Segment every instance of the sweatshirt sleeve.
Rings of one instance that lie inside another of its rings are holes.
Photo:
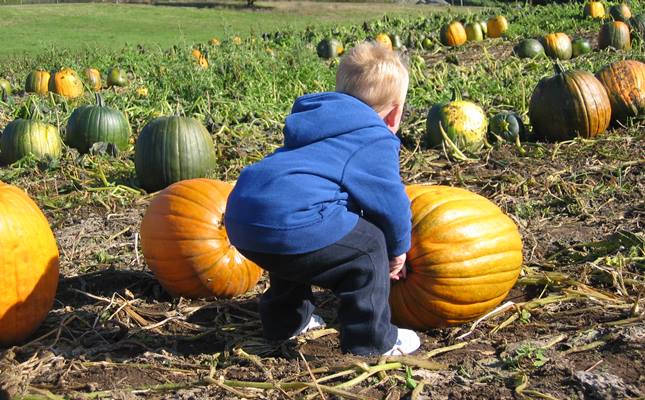
[[[342,182],[343,188],[349,193],[350,197],[363,212],[364,218],[378,226],[385,233],[388,255],[391,259],[408,251],[410,247],[411,225],[411,217],[410,202],[400,177],[400,166],[399,155],[400,141],[393,135],[391,138],[383,139],[376,141],[354,153],[345,166]]]

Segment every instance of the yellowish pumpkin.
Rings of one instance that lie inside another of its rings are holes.
[[[87,68],[84,72],[89,87],[94,91],[100,91],[101,87],[102,87],[101,76],[100,72],[96,69],[92,68]]]
[[[48,94],[49,89],[50,73],[46,71],[42,70],[34,70],[29,73],[26,79],[25,86],[25,91],[42,95]]]
[[[602,19],[606,16],[605,8],[602,2],[596,1],[590,1],[585,4],[583,11],[583,15],[585,18]]]
[[[391,39],[388,34],[384,33],[380,33],[375,37],[375,41],[381,45],[389,49],[390,50],[392,50],[392,43]]]
[[[494,17],[489,18],[487,22],[487,36],[491,38],[497,38],[502,36],[507,31],[508,27],[508,23],[507,19],[503,16],[499,15]]]
[[[201,56],[198,60],[197,62],[199,67],[202,69],[207,69],[209,65],[207,58],[203,56]]]

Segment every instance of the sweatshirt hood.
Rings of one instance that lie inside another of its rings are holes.
[[[291,113],[286,119],[284,130],[284,147],[289,148],[298,148],[324,139],[334,137],[349,132],[370,127],[380,126],[386,129],[388,128],[375,110],[360,100],[349,95],[337,92],[326,92],[305,95],[298,98],[292,108]]]

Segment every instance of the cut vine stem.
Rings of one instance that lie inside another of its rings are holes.
[[[439,128],[443,138],[444,143],[452,150],[452,156],[456,159],[462,161],[476,161],[476,160],[468,157],[461,151],[449,137],[443,127],[442,121],[439,121]]]

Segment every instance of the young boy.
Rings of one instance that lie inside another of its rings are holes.
[[[410,246],[411,223],[410,204],[399,174],[399,155],[400,141],[395,135],[399,127],[408,86],[408,72],[397,53],[373,43],[363,43],[350,50],[340,61],[336,79],[336,92],[309,94],[297,99],[284,126],[284,146],[257,163],[244,168],[227,202],[225,222],[230,241],[243,254],[269,272],[270,286],[261,298],[260,313],[265,337],[269,339],[286,339],[311,329],[324,326],[324,321],[315,314],[311,284],[332,290],[339,299],[340,342],[342,351],[360,355],[398,355],[411,353],[419,347],[420,341],[415,332],[392,325],[389,305],[390,279],[404,278],[406,253]]]

